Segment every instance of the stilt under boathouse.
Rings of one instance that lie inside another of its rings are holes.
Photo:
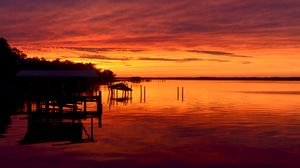
[[[132,99],[132,90],[133,92],[132,88],[127,86],[126,84],[122,83],[116,83],[118,84],[110,85],[109,87],[110,93],[110,97],[113,99],[120,101],[125,100]],[[122,93],[121,97],[119,97],[118,92],[119,91],[123,92]]]

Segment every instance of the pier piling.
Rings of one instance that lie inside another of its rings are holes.
[[[144,85],[144,104],[146,101],[146,87]]]
[[[184,87],[182,87],[182,101],[184,101]]]

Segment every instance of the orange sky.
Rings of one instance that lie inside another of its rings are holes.
[[[257,0],[248,1],[236,0],[220,0],[216,1],[204,0],[200,1],[196,0],[150,0],[100,0],[96,2],[91,0],[82,1],[60,0],[47,1],[25,0],[21,2],[14,0],[1,0],[0,5],[0,35],[6,38],[12,46],[19,48],[30,57],[42,57],[50,59],[72,60],[78,62],[93,62],[100,68],[113,70],[119,76],[300,76],[300,0],[267,0],[263,1]]]

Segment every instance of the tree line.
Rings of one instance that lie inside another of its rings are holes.
[[[10,46],[5,38],[1,37],[0,40],[0,70],[1,80],[11,80],[15,79],[17,73],[22,70],[92,70],[96,71],[100,79],[107,81],[113,81],[116,75],[110,70],[103,70],[96,68],[95,64],[89,63],[76,63],[68,60],[62,61],[60,59],[56,59],[52,61],[47,60],[44,58],[40,58],[36,57],[32,58],[27,58],[27,55],[18,49]]]

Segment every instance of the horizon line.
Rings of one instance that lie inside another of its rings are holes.
[[[281,76],[263,77],[257,77],[253,76],[249,77],[212,77],[208,76],[208,77],[203,76],[197,77],[148,77],[136,76],[133,76],[129,77],[116,77],[116,79],[123,80],[131,80],[129,79],[135,80],[133,79],[140,80],[156,80],[154,79],[163,80],[179,80],[177,79],[184,80],[295,80],[300,81],[300,76],[295,76],[285,77]]]

